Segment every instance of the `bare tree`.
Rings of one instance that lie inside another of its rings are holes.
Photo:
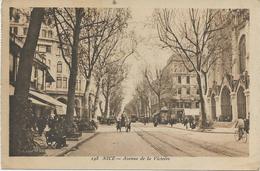
[[[76,81],[78,73],[78,69],[79,57],[78,58],[80,41],[84,39],[85,39],[85,37],[81,37],[80,35],[82,28],[82,24],[84,24],[83,19],[85,15],[85,12],[83,8],[68,9],[66,8],[60,9],[54,8],[53,11],[53,15],[55,23],[57,34],[59,39],[60,49],[62,53],[62,56],[64,60],[68,65],[70,69],[69,83],[68,90],[68,98],[66,116],[67,135],[72,133],[72,129],[73,117],[75,105],[75,91]],[[66,55],[65,49],[66,51],[66,49],[71,51],[71,55]]]
[[[103,116],[108,116],[109,108],[109,103],[112,91],[114,89],[121,84],[124,79],[126,78],[127,74],[127,66],[123,64],[113,63],[109,66],[111,67],[107,67],[108,71],[104,77],[103,77],[101,85],[102,93],[103,96],[105,101],[104,108],[103,110],[102,105],[102,100],[99,104],[100,110]]]
[[[152,74],[152,72],[146,68],[143,73],[146,80],[152,92],[156,95],[158,102],[158,111],[160,111],[162,106],[161,105],[161,101],[162,95],[163,95],[168,92],[172,88],[172,84],[168,78],[169,76],[169,74],[165,72],[166,68],[170,65],[166,64],[168,65],[162,69],[155,69],[155,74]]]
[[[111,94],[111,98],[109,102],[109,113],[113,116],[117,116],[121,112],[123,99],[124,99],[123,96],[123,90],[121,85],[120,85],[115,89],[113,89]]]
[[[107,44],[103,51],[98,59],[98,60],[93,72],[94,72],[93,76],[95,81],[96,89],[94,104],[93,117],[95,114],[95,112],[97,108],[97,105],[99,101],[100,89],[102,81],[102,80],[110,71],[110,67],[114,65],[119,65],[123,66],[125,62],[131,55],[135,53],[135,51],[137,43],[133,33],[132,32],[130,36],[124,32],[122,34],[118,34],[112,39]]]
[[[200,100],[202,121],[202,127],[205,127],[206,120],[205,101],[205,97],[207,93],[208,89],[207,82],[208,73],[213,64],[217,61],[220,56],[213,54],[218,53],[219,49],[219,44],[222,37],[217,37],[216,33],[221,30],[225,27],[225,25],[217,26],[214,24],[214,20],[216,20],[216,15],[220,12],[217,10],[209,10],[189,9],[182,13],[177,10],[161,9],[163,10],[156,10],[154,15],[157,26],[158,34],[161,42],[163,42],[164,46],[171,49],[182,61],[186,69],[190,72],[195,72],[197,77],[197,84],[198,82]],[[210,42],[212,46],[208,46]],[[214,39],[214,41],[210,40]]]
[[[150,102],[151,94],[151,90],[148,88],[146,87],[149,87],[149,83],[148,85],[147,81],[145,77],[136,87],[135,91],[135,95],[139,97],[138,99],[140,100],[141,105],[141,109],[142,113],[144,113],[146,117],[149,116],[150,118],[151,112],[151,106]]]
[[[30,114],[32,114],[31,107],[28,101],[30,82],[32,69],[33,59],[35,52],[36,47],[42,22],[44,18],[45,10],[44,8],[33,8],[31,12],[29,26],[28,31],[25,42],[21,50],[18,70],[16,83],[15,87],[14,98],[14,103],[15,109],[11,109],[10,116],[10,155],[21,155],[21,151],[22,152],[33,149],[33,138],[31,134],[30,125],[29,127],[30,121]]]
[[[84,28],[82,34],[86,36],[86,39],[82,42],[81,46],[80,65],[81,74],[82,73],[86,80],[85,88],[84,92],[85,100],[84,102],[86,106],[87,93],[89,89],[90,82],[95,68],[100,58],[104,58],[100,60],[106,61],[110,57],[117,45],[125,28],[127,27],[127,21],[130,16],[129,10],[125,9],[88,9],[89,21],[88,20],[90,26],[92,22],[93,23],[99,23],[90,27]]]

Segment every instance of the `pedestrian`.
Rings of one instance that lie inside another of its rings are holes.
[[[189,121],[189,125],[191,129],[192,127],[194,119],[193,116],[190,116]]]
[[[244,120],[241,118],[239,118],[236,123],[235,126],[235,128],[238,128],[239,139],[238,139],[239,141],[242,137],[244,131],[245,125]]]
[[[248,113],[248,118],[246,119],[244,119],[245,126],[244,130],[248,133],[249,133],[249,121],[250,113]]]
[[[188,128],[188,119],[187,116],[184,120],[184,125],[186,128],[187,130]]]

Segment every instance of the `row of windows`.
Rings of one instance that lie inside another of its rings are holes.
[[[178,88],[177,92],[180,96],[182,93],[182,88]],[[190,95],[190,88],[186,88],[186,94]],[[199,89],[197,89],[196,93],[198,96],[199,92]]]
[[[190,84],[190,76],[186,76],[186,84]],[[180,76],[178,76],[178,83],[181,84],[182,82],[182,77]]]
[[[53,37],[53,32],[51,30],[47,30],[49,31],[43,29],[41,32],[41,36],[45,38],[48,38],[46,37],[51,38]],[[18,35],[18,27],[10,27],[10,32],[15,34]],[[24,27],[23,30],[23,35],[27,35],[28,29],[28,27]]]
[[[67,77],[57,77],[56,82],[56,88],[62,88],[67,89],[68,87],[68,81]],[[81,91],[81,80],[77,80],[76,82],[76,86],[75,89],[79,91]]]
[[[60,77],[57,77],[56,84],[56,88],[62,88],[66,89],[67,87],[67,77],[62,77],[64,78]]]
[[[191,108],[192,107],[192,103],[190,102],[176,102],[176,103],[175,107],[178,108]],[[196,102],[195,104],[196,108],[199,108],[199,102]]]
[[[37,45],[36,50],[36,51],[45,53],[48,52],[46,53],[51,53],[52,50],[51,45]]]
[[[52,38],[53,36],[53,32],[51,30],[47,30],[49,31],[43,29],[41,33],[41,36],[45,38],[48,37],[48,38]]]

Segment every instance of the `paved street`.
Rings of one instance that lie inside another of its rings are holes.
[[[127,133],[123,128],[121,133],[116,131],[115,126],[105,126],[101,125],[96,136],[82,144],[77,150],[69,152],[66,156],[94,156],[98,155],[103,156],[174,156],[234,156],[248,156],[249,147],[249,143],[236,142],[233,134],[209,133],[195,132],[176,129],[166,125],[159,125],[158,127],[154,127],[151,123],[146,126],[140,123],[132,123],[132,131]]]

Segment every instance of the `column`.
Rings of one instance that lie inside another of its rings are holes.
[[[237,94],[235,92],[231,92],[230,94],[231,98],[232,112],[232,121],[234,121],[238,119],[237,104]]]
[[[232,66],[233,64],[232,70],[232,74],[234,77],[234,79],[238,79],[239,77],[239,63],[238,48],[237,41],[236,30],[234,30],[236,29],[232,30],[232,36],[231,34],[232,38]]]
[[[244,92],[244,93],[246,97],[246,118],[248,118],[248,115],[250,111],[249,111],[250,97],[250,93],[249,89],[246,89]]]
[[[221,104],[219,96],[215,96],[216,106],[216,117],[219,118],[221,114]]]

